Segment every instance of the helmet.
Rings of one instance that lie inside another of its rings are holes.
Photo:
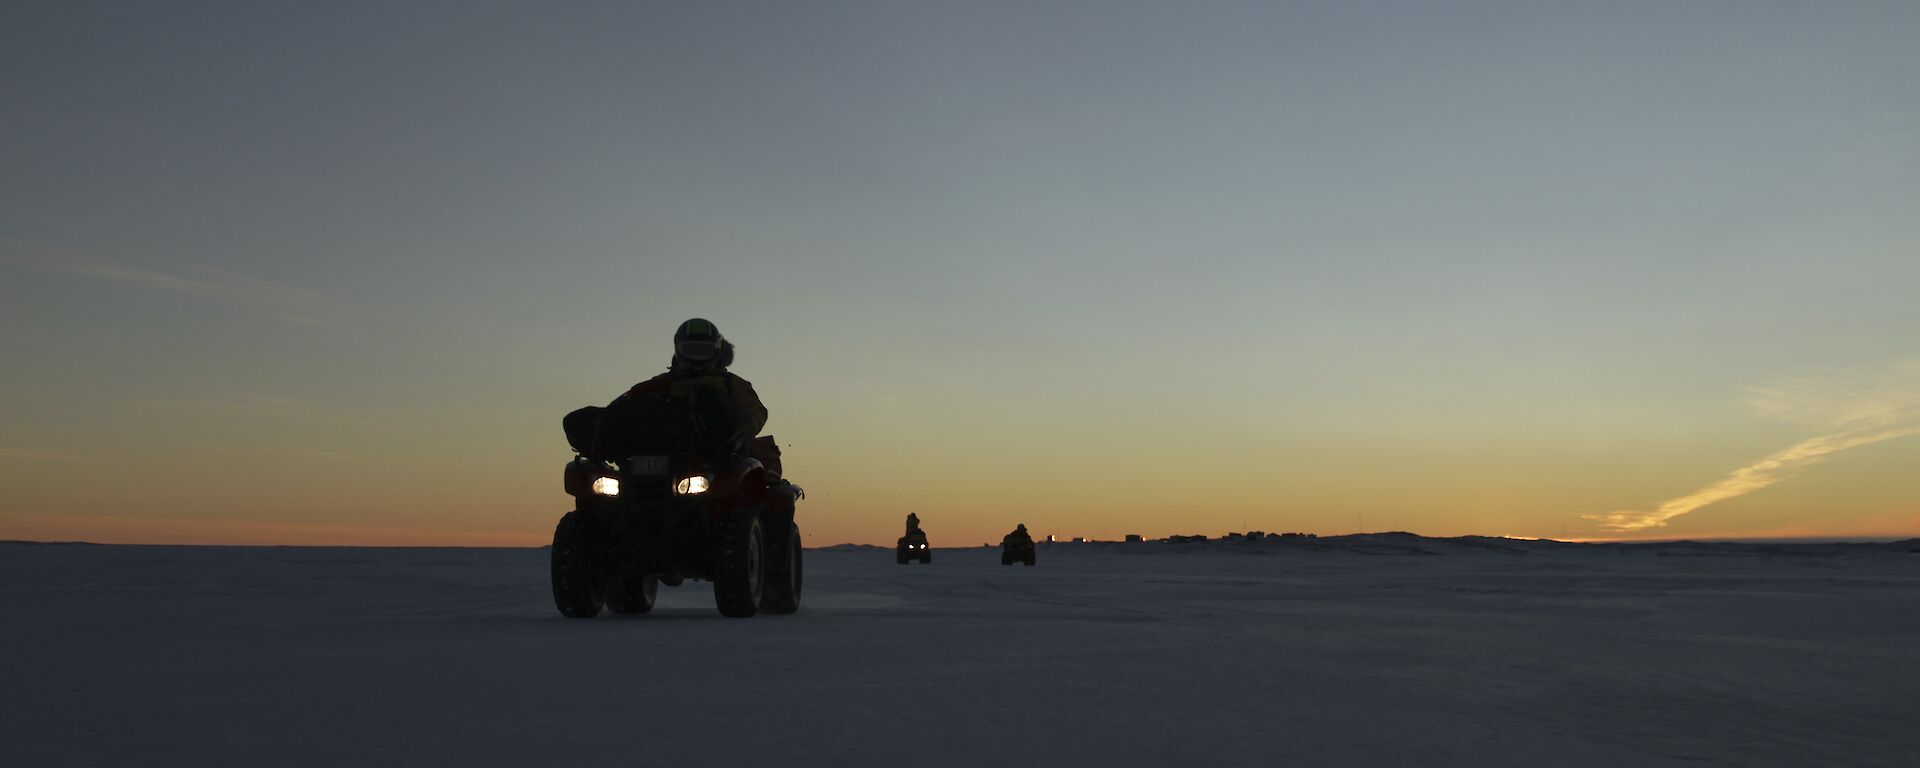
[[[732,346],[721,334],[718,328],[710,321],[700,318],[694,318],[686,321],[677,328],[674,337],[674,366],[699,371],[722,369],[729,365],[732,357]]]

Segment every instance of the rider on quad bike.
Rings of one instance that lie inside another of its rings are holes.
[[[931,563],[931,553],[925,532],[920,528],[918,515],[910,512],[906,519],[906,534],[898,540],[896,548],[896,563],[903,565],[911,561],[917,561],[923,564]]]
[[[1022,562],[1026,565],[1031,566],[1035,564],[1035,543],[1024,524],[1018,524],[1015,530],[1003,537],[1001,559],[1002,565],[1010,565],[1015,562]]]
[[[611,412],[649,395],[664,394],[670,398],[688,400],[702,394],[712,394],[715,401],[707,404],[708,415],[719,415],[717,421],[724,422],[721,433],[707,436],[719,448],[735,447],[758,434],[768,420],[768,413],[750,382],[728,370],[734,358],[734,346],[722,336],[711,322],[697,318],[684,322],[676,331],[674,338],[675,352],[668,371],[635,385],[607,406]],[[606,443],[636,437],[609,430],[604,420],[595,436],[595,452],[610,447]],[[734,413],[726,413],[726,402],[733,404]]]
[[[801,539],[792,517],[802,489],[782,478],[778,447],[770,436],[755,438],[768,414],[748,381],[728,371],[734,348],[710,321],[697,318],[683,322],[674,335],[675,351],[669,371],[632,387],[604,408],[587,407],[568,414],[563,427],[578,456],[567,467],[564,485],[577,504],[557,525],[552,554],[552,586],[557,607],[567,617],[597,616],[604,604],[618,614],[651,611],[659,583],[677,587],[686,578],[713,580],[716,603],[723,616],[746,617],[761,611],[790,614],[798,609],[801,589]]]

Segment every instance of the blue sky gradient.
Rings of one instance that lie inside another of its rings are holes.
[[[0,10],[0,182],[1,536],[132,529],[205,537],[225,524],[342,527],[342,541],[394,530],[541,540],[559,509],[560,413],[606,399],[665,365],[671,328],[690,315],[712,317],[741,347],[740,373],[759,384],[796,475],[816,489],[819,537],[886,542],[907,510],[981,541],[1016,521],[1072,535],[1352,527],[1603,537],[1588,515],[1655,507],[1827,429],[1753,410],[1749,390],[1814,377],[1901,388],[1920,327],[1920,7],[1910,3],[578,3],[71,3],[13,3]],[[1653,534],[1920,533],[1920,486],[1897,470],[1855,478],[1850,469],[1920,459],[1914,440],[1894,438],[1829,457],[1800,477],[1698,510]],[[148,490],[74,490],[105,446],[148,458]],[[233,472],[276,472],[301,460],[291,507],[222,486]]]

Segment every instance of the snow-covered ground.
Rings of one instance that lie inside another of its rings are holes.
[[[704,582],[666,590],[653,616],[562,620],[547,594],[545,550],[206,548],[0,544],[0,763],[10,766],[226,765],[1019,765],[1908,766],[1920,764],[1920,552],[1920,541],[1878,546],[1660,545],[1589,547],[1385,535],[1306,542],[1050,546],[1036,568],[1000,566],[993,550],[937,550],[932,566],[895,566],[890,550],[809,550],[807,606],[795,617],[720,618]]]

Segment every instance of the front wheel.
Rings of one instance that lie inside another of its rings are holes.
[[[599,614],[604,604],[604,587],[594,577],[594,546],[592,522],[576,510],[563,516],[556,527],[551,553],[550,578],[556,606],[563,615],[570,618],[593,618]]]
[[[770,544],[766,582],[766,593],[762,603],[762,609],[771,614],[784,615],[795,613],[800,607],[803,582],[802,541],[798,523],[791,523],[785,535]]]
[[[728,617],[751,617],[760,610],[765,583],[764,553],[765,537],[758,515],[746,515],[727,523],[722,533],[714,584],[716,605],[721,614]]]

